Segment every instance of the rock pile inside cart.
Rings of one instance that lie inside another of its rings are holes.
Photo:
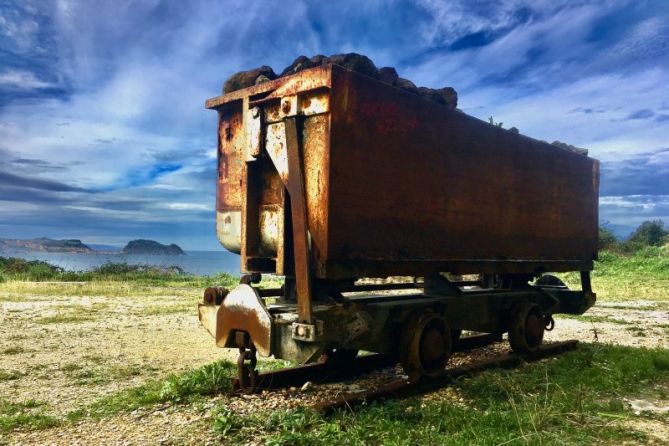
[[[437,89],[425,87],[418,87],[410,80],[400,77],[394,67],[377,68],[373,61],[365,55],[354,53],[347,53],[328,56],[317,55],[310,58],[303,55],[299,56],[287,67],[277,75],[270,66],[265,65],[249,70],[237,72],[225,81],[223,89],[224,94],[284,77],[292,75],[304,70],[328,64],[336,64],[352,71],[357,72],[417,95],[456,111],[458,103],[458,95],[455,89],[449,86]],[[587,155],[588,150],[558,141],[554,141],[551,145],[582,155]],[[518,133],[517,127],[511,127],[510,131]]]
[[[389,67],[377,68],[373,61],[366,56],[355,53],[347,53],[328,56],[318,55],[309,58],[303,55],[298,57],[278,75],[268,66],[264,65],[254,69],[239,72],[228,78],[224,84],[223,92],[227,93],[272,80],[277,78],[291,75],[306,69],[329,64],[335,64],[389,84],[404,90],[421,96],[452,109],[457,108],[458,96],[454,88],[446,87],[435,89],[424,87],[418,87],[410,80],[399,77],[395,68]]]

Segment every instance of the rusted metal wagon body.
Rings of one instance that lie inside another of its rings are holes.
[[[430,374],[424,355],[432,355],[438,369],[450,342],[442,333],[465,329],[492,332],[520,331],[512,343],[528,344],[526,330],[539,336],[555,311],[581,313],[595,302],[588,278],[597,254],[598,161],[512,132],[332,64],[207,100],[206,107],[219,111],[219,169],[217,193],[217,234],[224,247],[240,254],[244,283],[232,291],[209,289],[199,311],[201,320],[222,347],[240,346],[244,357],[254,356],[244,349],[299,361],[312,361],[324,352],[347,352],[361,349],[398,355],[407,368]],[[528,283],[545,272],[582,271],[583,291],[570,291],[554,279]],[[356,278],[416,275],[417,282],[377,287],[355,287]],[[281,290],[259,290],[251,285],[260,273],[284,275],[287,282]],[[374,291],[380,288],[417,288],[419,294],[385,297],[371,295],[347,297],[347,292]],[[478,281],[455,282],[440,273],[479,274]],[[275,297],[273,306],[262,301],[266,297]]]

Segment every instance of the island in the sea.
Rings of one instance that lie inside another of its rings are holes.
[[[152,240],[140,239],[130,241],[122,250],[120,254],[136,255],[134,254],[153,255],[185,255],[185,252],[176,244],[165,245]]]
[[[127,243],[122,250],[117,247],[108,245],[84,244],[80,239],[54,239],[43,237],[30,239],[18,239],[0,238],[0,255],[19,255],[34,252],[63,253],[94,254],[106,254],[145,255],[185,255],[185,253],[178,245],[174,244],[165,245],[152,240],[142,239],[133,240]]]
[[[78,239],[67,239],[59,240],[42,237],[43,238],[25,239],[0,239],[0,252],[58,252],[81,253],[94,253],[95,251]]]

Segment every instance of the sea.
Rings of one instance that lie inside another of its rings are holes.
[[[42,260],[61,267],[67,270],[78,271],[86,271],[109,262],[114,263],[122,263],[157,266],[161,267],[178,266],[188,273],[196,275],[209,276],[223,272],[235,275],[240,275],[240,256],[221,249],[217,251],[186,251],[186,255],[176,255],[172,256],[162,255],[130,255],[118,253],[68,253],[46,252],[12,252],[10,256],[23,258],[29,260]]]

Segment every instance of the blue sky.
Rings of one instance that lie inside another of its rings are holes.
[[[266,64],[280,71],[298,55],[329,54],[354,51],[368,55],[379,66],[390,66],[417,84],[432,87],[452,86],[458,90],[462,110],[483,120],[490,116],[533,137],[550,141],[559,140],[590,149],[590,154],[602,161],[600,219],[620,235],[626,235],[643,220],[660,218],[669,223],[669,1],[500,0],[496,1],[251,1],[76,1],[72,0],[28,1],[0,0],[0,237],[77,237],[91,243],[121,244],[138,236],[182,244],[186,249],[219,249],[214,232],[214,203],[216,114],[203,108],[204,99],[218,95],[224,80],[233,72]]]

